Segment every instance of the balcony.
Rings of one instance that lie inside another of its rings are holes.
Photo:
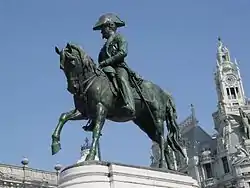
[[[210,156],[200,156],[200,162],[201,164],[212,163],[214,161],[214,157]]]
[[[205,179],[202,183],[204,188],[205,187],[214,186],[217,182],[217,180],[216,179],[212,177],[212,178]]]
[[[233,106],[231,107],[227,107],[228,111],[234,112],[238,112],[239,110],[239,106]],[[241,110],[248,111],[250,110],[249,101],[246,102],[249,104],[241,107],[243,109]]]
[[[199,157],[199,161],[201,164],[212,163],[214,160],[214,158],[210,150],[206,150],[204,151],[203,151]]]

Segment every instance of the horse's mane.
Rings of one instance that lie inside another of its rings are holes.
[[[95,64],[93,59],[85,52],[81,46],[73,43],[68,43],[65,49],[65,50],[69,52],[70,51],[69,48],[73,49],[72,50],[71,55],[77,57],[83,65],[83,67],[85,67],[90,71],[96,71],[96,64]]]

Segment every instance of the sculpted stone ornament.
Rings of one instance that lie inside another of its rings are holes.
[[[246,139],[250,139],[250,119],[249,115],[244,112],[240,107],[239,110],[239,111],[241,119],[241,124],[243,127],[243,128],[245,135]]]
[[[241,146],[240,145],[236,145],[235,147],[237,151],[236,151],[232,157],[232,162],[233,164],[240,160],[245,158],[249,158],[250,155],[248,151]]]
[[[243,157],[250,156],[249,152],[246,151],[242,146],[238,145],[235,146],[235,147],[237,150],[238,156],[239,156]]]
[[[125,58],[128,53],[128,43],[122,34],[116,32],[117,28],[125,26],[124,22],[114,14],[106,14],[101,16],[93,28],[93,30],[100,30],[103,37],[106,41],[100,52],[98,60],[99,68],[94,62],[80,46],[68,43],[64,49],[60,50],[56,46],[56,53],[60,55],[60,67],[63,71],[67,80],[68,90],[73,96],[75,107],[72,111],[66,112],[61,114],[58,124],[52,136],[52,154],[56,154],[61,149],[60,142],[60,134],[65,123],[70,120],[89,120],[89,125],[83,127],[85,131],[91,131],[93,134],[89,152],[85,160],[94,160],[96,155],[96,148],[106,119],[116,122],[122,122],[133,121],[140,129],[146,133],[151,140],[159,144],[160,152],[159,167],[163,168],[167,167],[171,169],[170,160],[168,155],[168,145],[174,152],[179,152],[186,157],[179,143],[179,129],[176,121],[177,117],[176,108],[171,95],[166,92],[157,85],[141,78],[126,65]],[[164,123],[165,121],[168,131],[167,139],[165,141],[164,130]]]
[[[222,149],[228,150],[229,146],[229,133],[230,135],[229,130],[230,125],[231,127],[230,123],[229,118],[228,116],[225,116],[225,119],[222,121],[224,121],[224,125],[222,135],[221,142],[222,140],[223,147]]]
[[[250,114],[248,114],[242,110],[242,108],[237,109],[239,110],[239,115],[230,114],[231,117],[238,123],[239,123],[240,127],[242,128],[241,131],[243,135],[243,139],[245,140],[249,140],[250,138]]]

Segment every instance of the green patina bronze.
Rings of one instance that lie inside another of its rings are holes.
[[[58,124],[52,136],[52,155],[56,154],[61,148],[60,143],[60,137],[61,131],[65,123],[69,120],[89,120],[89,124],[82,128],[86,131],[91,131],[93,134],[91,148],[86,160],[94,160],[96,153],[98,143],[105,120],[108,119],[115,122],[122,122],[133,121],[140,129],[146,133],[151,140],[159,144],[161,156],[159,163],[160,168],[168,167],[170,170],[172,165],[168,155],[168,145],[176,152],[180,152],[185,157],[186,157],[179,143],[180,136],[178,126],[176,122],[177,117],[175,104],[170,94],[166,92],[157,85],[142,78],[128,67],[125,58],[128,53],[128,43],[122,34],[116,32],[118,27],[125,27],[125,22],[115,15],[109,13],[100,17],[92,30],[100,30],[106,42],[100,51],[98,61],[99,65],[98,67],[80,46],[68,43],[64,49],[60,50],[56,46],[56,51],[60,56],[60,67],[63,71],[67,80],[68,90],[73,96],[75,107],[72,111],[61,114]],[[167,140],[165,140],[164,131],[164,121],[168,130]]]

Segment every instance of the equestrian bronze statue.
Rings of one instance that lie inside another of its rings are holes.
[[[176,121],[177,117],[176,108],[171,95],[155,84],[142,78],[129,68],[125,60],[128,53],[128,44],[123,35],[117,32],[117,28],[125,26],[125,23],[115,15],[110,13],[101,16],[93,28],[93,30],[100,30],[106,42],[100,51],[98,59],[99,66],[96,65],[93,60],[80,46],[71,43],[67,43],[66,47],[61,50],[56,46],[56,52],[60,57],[60,67],[63,71],[67,80],[67,89],[73,96],[75,109],[61,114],[58,124],[52,136],[52,155],[56,154],[61,148],[60,143],[60,134],[65,123],[69,120],[89,120],[89,124],[82,128],[86,131],[91,131],[93,135],[92,139],[91,148],[85,160],[94,160],[96,153],[98,142],[106,119],[116,122],[122,122],[133,121],[142,131],[146,133],[151,140],[159,144],[160,150],[160,156],[159,167],[163,168],[167,167],[171,170],[171,166],[168,154],[168,145],[174,152],[179,152],[186,157],[179,143],[180,136],[178,126]],[[166,122],[168,133],[165,140],[164,131],[164,122]]]

